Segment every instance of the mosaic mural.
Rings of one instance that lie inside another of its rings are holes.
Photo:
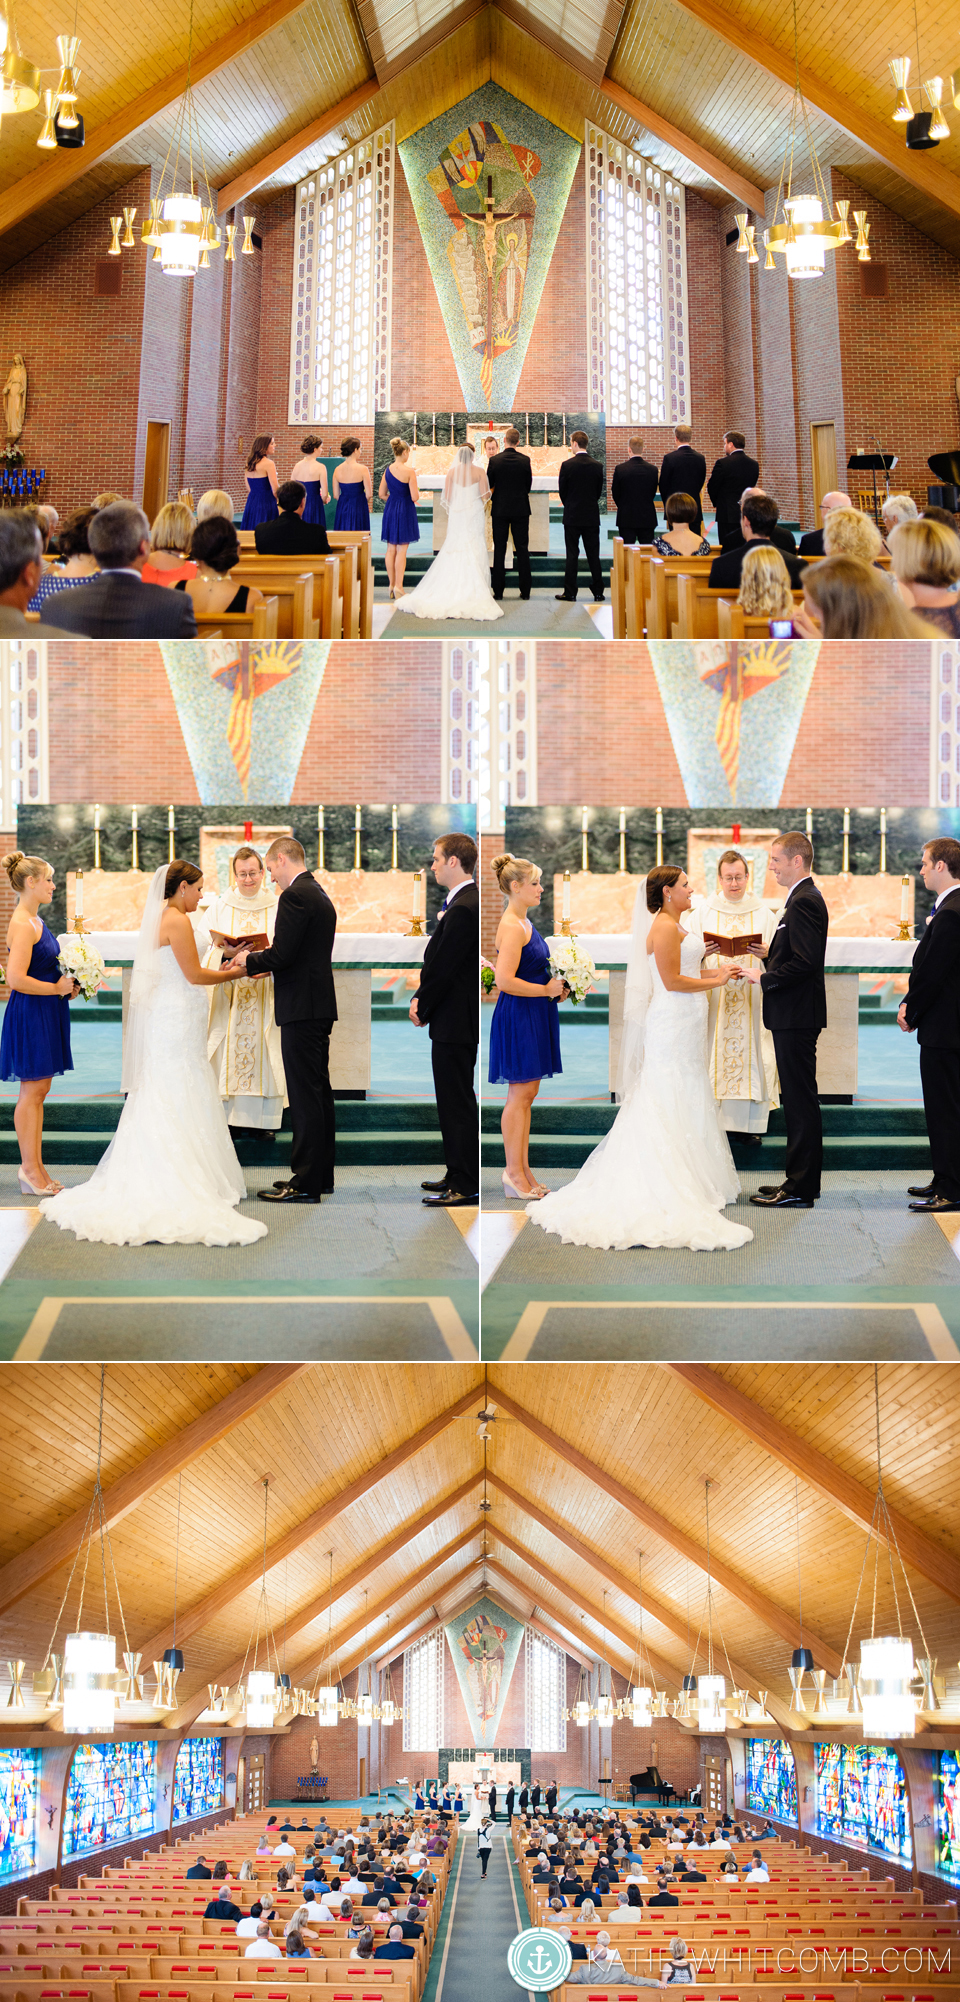
[[[476,1745],[493,1745],[523,1637],[523,1626],[485,1596],[477,1600],[444,1628],[469,1720],[473,1724]]]
[[[649,641],[649,651],[689,804],[698,806],[709,801],[730,806],[747,800],[752,807],[778,803],[819,654],[819,642]]]
[[[36,1818],[40,1779],[40,1753],[36,1750],[13,1748],[0,1751],[0,1878],[33,1871],[36,1861]]]
[[[290,798],[329,653],[330,641],[276,642],[197,641],[159,644],[201,801],[246,802],[249,797]]]
[[[400,144],[399,151],[468,410],[511,409],[580,151],[579,143],[491,82]]]

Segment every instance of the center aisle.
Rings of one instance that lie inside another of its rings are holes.
[[[524,1991],[518,1989],[507,1971],[507,1951],[519,1928],[528,1924],[508,1840],[498,1823],[485,1883],[481,1877],[474,1830],[461,1829],[461,1852],[448,1898],[449,1920],[444,1912],[424,1991],[423,2002],[475,2002],[481,1989],[484,2002],[518,2002]]]

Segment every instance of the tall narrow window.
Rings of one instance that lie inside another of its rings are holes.
[[[680,184],[641,155],[588,123],[585,129],[589,407],[613,425],[679,423],[688,420],[690,397],[686,310],[685,227],[684,190]]]
[[[444,721],[442,745],[442,799],[453,803],[471,804],[477,802],[479,790],[479,739],[478,735],[482,642],[464,639],[444,643],[443,658],[442,696]]]
[[[288,421],[295,424],[372,424],[376,408],[389,409],[391,286],[393,222],[394,130],[392,123],[328,163],[297,186]]]
[[[566,1700],[565,1687],[565,1653],[560,1647],[533,1628],[527,1626],[525,1630],[526,1739],[531,1751],[561,1751],[566,1749],[566,1727],[563,1715]]]
[[[485,832],[502,826],[504,809],[513,804],[533,805],[537,803],[536,662],[536,642],[512,639],[479,643],[485,648],[480,691],[480,826]]]
[[[0,825],[12,827],[17,805],[41,803],[49,800],[47,665],[46,641],[15,640],[0,642]]]
[[[443,1629],[439,1628],[403,1652],[403,1750],[437,1750],[443,1741],[444,1723],[443,1685],[444,1681],[445,1645]]]

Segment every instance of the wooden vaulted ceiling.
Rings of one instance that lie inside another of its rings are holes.
[[[803,1578],[803,1638],[820,1667],[839,1672],[877,1482],[873,1370],[857,1366],[687,1365],[491,1366],[486,1396],[497,1408],[487,1452],[488,1514],[480,1512],[484,1466],[476,1419],[486,1395],[480,1367],[191,1365],[111,1368],[106,1377],[103,1474],[105,1505],[130,1644],[149,1663],[172,1642],[177,1512],[180,1517],[177,1642],[187,1658],[173,1724],[187,1725],[207,1707],[207,1683],[237,1681],[261,1593],[264,1480],[268,1475],[267,1582],[271,1618],[294,1682],[312,1682],[331,1633],[344,1673],[368,1654],[389,1659],[416,1634],[471,1600],[485,1577],[492,1596],[593,1660],[605,1645],[620,1671],[630,1668],[638,1611],[638,1553],[642,1551],[644,1636],[657,1675],[675,1689],[703,1620],[706,1580],[705,1480],[709,1490],[714,1619],[738,1683],[770,1689],[773,1715],[786,1722],[789,1654],[798,1643],[797,1550]],[[7,1476],[0,1544],[0,1658],[42,1662],[67,1583],[95,1477],[99,1382],[96,1366],[14,1366],[4,1368]],[[947,1365],[885,1366],[880,1373],[884,1488],[929,1648],[953,1676],[960,1625],[957,1436],[960,1374]],[[99,1624],[98,1563],[91,1563],[85,1623]],[[888,1581],[880,1568],[878,1631],[893,1610]],[[76,1625],[77,1578],[66,1607],[66,1626]]]
[[[746,200],[777,183],[788,126],[793,80],[792,14],[774,0],[194,0],[194,74],[203,145],[212,186],[265,202],[348,140],[360,139],[385,117],[395,117],[402,138],[491,78],[579,138],[585,116],[636,143],[715,204]],[[38,155],[36,114],[5,118],[0,158],[0,268],[6,268],[123,184],[140,166],[163,163],[183,78],[187,8],[124,10],[120,0],[102,0],[95,12],[79,10],[81,96],[88,138],[85,152]],[[902,128],[891,124],[890,56],[915,50],[912,0],[896,0],[884,11],[863,0],[832,13],[799,0],[799,48],[813,134],[825,165],[836,166],[940,243],[960,255],[960,116],[947,106],[953,133],[934,153],[907,153]],[[949,74],[956,61],[955,28],[942,0],[918,0],[922,75]],[[55,79],[55,34],[66,25],[45,0],[16,0],[20,46]]]

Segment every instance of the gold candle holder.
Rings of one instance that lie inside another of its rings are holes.
[[[398,806],[393,804],[391,812],[391,830],[392,834],[391,853],[391,871],[397,871],[398,867]]]
[[[317,868],[322,871],[325,867],[324,850],[325,822],[323,805],[318,805],[318,851]]]
[[[358,804],[355,809],[354,871],[360,872],[362,866],[361,857],[362,809]]]
[[[73,928],[74,932],[82,934],[85,930],[83,915],[83,870],[78,868],[75,873],[75,910]]]
[[[133,807],[131,816],[132,866],[133,871],[139,871],[138,828],[138,813],[136,807]]]
[[[424,926],[421,914],[421,893],[423,877],[423,871],[416,871],[414,875],[414,905],[411,923],[411,929],[407,937],[424,937]]]
[[[663,808],[658,807],[655,812],[656,858],[657,866],[663,866]]]
[[[571,877],[570,870],[565,870],[563,878],[563,906],[559,936],[570,938],[574,937],[571,924],[570,902],[571,894]]]
[[[172,863],[175,858],[176,851],[175,844],[175,808],[171,804],[168,808],[168,860]]]

